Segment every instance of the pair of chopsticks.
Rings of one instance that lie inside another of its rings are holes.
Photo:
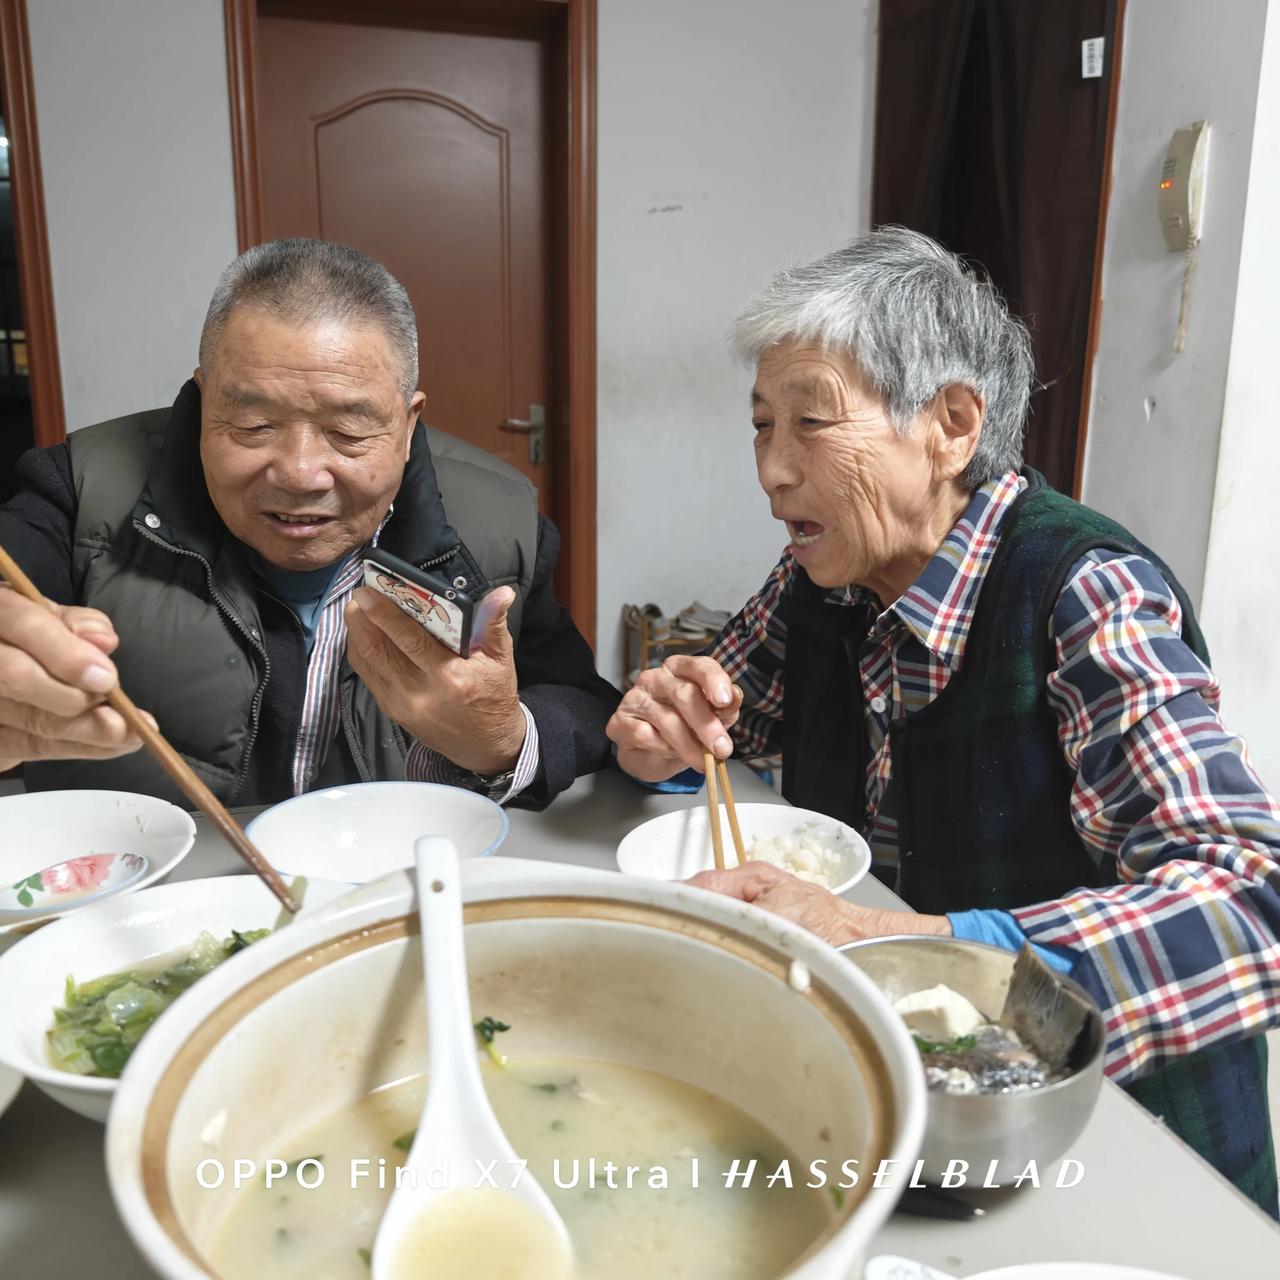
[[[736,856],[736,864],[740,866],[745,863],[746,857],[726,764],[707,751],[704,756],[711,835],[716,870],[724,870],[726,865],[720,821],[717,788],[717,776],[722,792]]]
[[[129,727],[142,741],[176,784],[263,881],[288,912],[295,913],[300,909],[284,882],[222,804],[158,730],[154,728],[118,685],[105,695],[105,702],[119,713]],[[0,573],[17,592],[33,602],[54,610],[54,605],[44,597],[7,552],[0,548]]]

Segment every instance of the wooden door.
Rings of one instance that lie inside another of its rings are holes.
[[[548,231],[547,48],[540,38],[263,16],[258,25],[257,80],[263,240],[302,234],[345,243],[383,262],[408,290],[417,313],[425,420],[516,465],[540,487],[542,510],[551,510],[546,460],[531,460],[530,437],[502,429],[506,420],[528,420],[535,405],[551,420],[552,321]]]

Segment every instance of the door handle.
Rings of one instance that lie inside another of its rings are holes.
[[[538,404],[530,404],[528,419],[506,418],[498,424],[500,430],[508,433],[528,435],[529,440],[529,462],[536,465],[544,462],[545,436],[545,406]]]

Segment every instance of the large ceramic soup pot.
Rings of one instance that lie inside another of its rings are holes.
[[[810,1280],[854,1276],[868,1241],[890,1212],[902,1184],[871,1185],[878,1166],[910,1170],[923,1136],[926,1100],[919,1057],[899,1017],[859,967],[803,930],[745,904],[689,887],[558,865],[497,858],[463,864],[465,927],[472,1012],[487,1023],[486,1085],[500,1121],[567,1221],[581,1280],[655,1275]],[[368,1278],[367,1254],[422,1103],[427,1055],[419,930],[413,874],[401,871],[357,890],[232,957],[163,1014],[132,1056],[111,1114],[107,1139],[108,1174],[123,1221],[152,1267],[170,1280]]]

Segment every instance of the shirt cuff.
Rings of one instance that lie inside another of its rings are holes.
[[[1010,913],[997,910],[973,910],[946,914],[955,938],[985,943],[1017,952],[1029,939]],[[1069,975],[1075,966],[1078,956],[1072,948],[1056,945],[1050,946],[1032,943],[1034,949],[1046,963],[1058,971]]]
[[[499,804],[507,804],[534,781],[541,763],[538,731],[533,715],[522,701],[520,707],[525,719],[526,732],[524,741],[514,769],[498,775],[481,775],[457,765],[420,741],[414,740],[407,754],[405,765],[406,777],[410,780],[454,786],[484,794]]]
[[[618,764],[618,747],[616,743],[611,743],[611,752],[615,766],[634,783],[646,789],[660,793],[691,794],[700,791],[705,783],[705,776],[701,771],[689,768],[663,781],[651,782],[635,777],[629,773]]]
[[[648,782],[638,779],[631,779],[641,786],[656,792],[678,794],[691,794],[700,791],[705,784],[705,777],[700,771],[690,768],[666,780],[658,782]]]

